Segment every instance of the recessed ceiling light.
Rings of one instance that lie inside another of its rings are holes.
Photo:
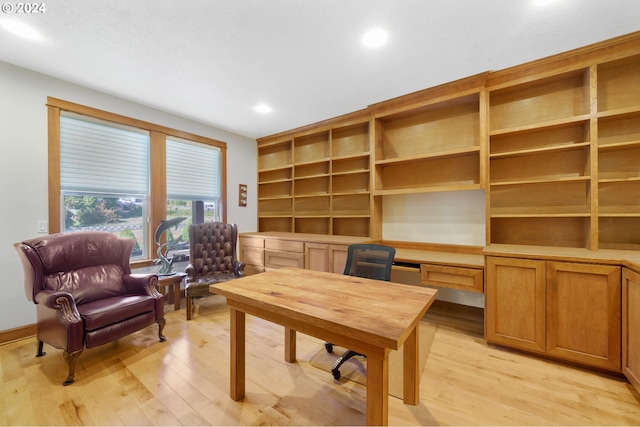
[[[388,34],[385,30],[378,28],[369,31],[364,35],[363,39],[363,43],[368,47],[373,48],[381,46],[386,43],[388,38]]]
[[[264,114],[268,113],[272,111],[272,108],[265,104],[258,104],[260,105],[256,105],[253,109],[255,109],[253,110],[259,113]]]
[[[15,20],[1,20],[0,24],[4,29],[14,34],[29,40],[39,40],[43,38],[40,33],[32,27],[22,22]]]

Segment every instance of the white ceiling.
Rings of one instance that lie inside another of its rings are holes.
[[[0,28],[0,60],[253,138],[264,136],[365,108],[367,105],[488,70],[496,70],[640,30],[640,0],[545,0],[539,0],[112,0],[43,0],[47,11],[42,14],[1,13],[0,22],[15,19],[29,24],[42,34],[43,41],[24,40]],[[388,44],[376,49],[365,48],[360,41],[364,32],[374,26],[383,27],[389,32]],[[252,110],[260,102],[270,105],[274,111],[263,116]]]

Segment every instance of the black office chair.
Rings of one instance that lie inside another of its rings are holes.
[[[348,254],[344,275],[354,276],[379,280],[390,281],[391,270],[395,253],[395,249],[389,246],[374,244],[353,244],[348,247]],[[339,369],[341,365],[354,356],[365,356],[352,350],[348,350],[332,364],[331,371],[336,380],[340,379],[341,375]],[[333,353],[333,344],[329,342],[325,342],[325,348],[328,353]]]

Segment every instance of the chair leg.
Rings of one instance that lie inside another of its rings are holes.
[[[76,362],[80,355],[84,349],[82,349],[70,354],[66,351],[64,351],[63,356],[68,365],[69,372],[67,377],[63,383],[63,387],[71,384],[74,382],[75,368]]]
[[[166,321],[163,317],[161,320],[160,318],[157,322],[159,326],[159,340],[160,342],[164,342],[166,341],[166,337],[163,334],[163,330],[166,323]]]
[[[37,352],[36,357],[42,357],[47,354],[43,350],[43,341],[38,340],[37,347]]]
[[[332,374],[336,380],[340,379],[341,375],[339,369],[341,365],[351,358],[355,356],[363,356],[362,354],[355,352],[351,350],[347,350],[342,356],[335,360],[331,367]]]
[[[187,321],[192,319],[193,302],[193,298],[189,295],[186,295],[186,307]]]

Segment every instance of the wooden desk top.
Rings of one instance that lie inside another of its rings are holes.
[[[396,350],[401,346],[435,299],[436,290],[408,285],[294,268],[283,268],[209,286],[211,292],[225,296],[232,307],[235,302],[280,316],[294,323],[291,328],[327,340],[326,331],[334,331],[337,336],[347,336],[362,342],[389,349]],[[300,328],[296,329],[295,322],[300,323]]]

